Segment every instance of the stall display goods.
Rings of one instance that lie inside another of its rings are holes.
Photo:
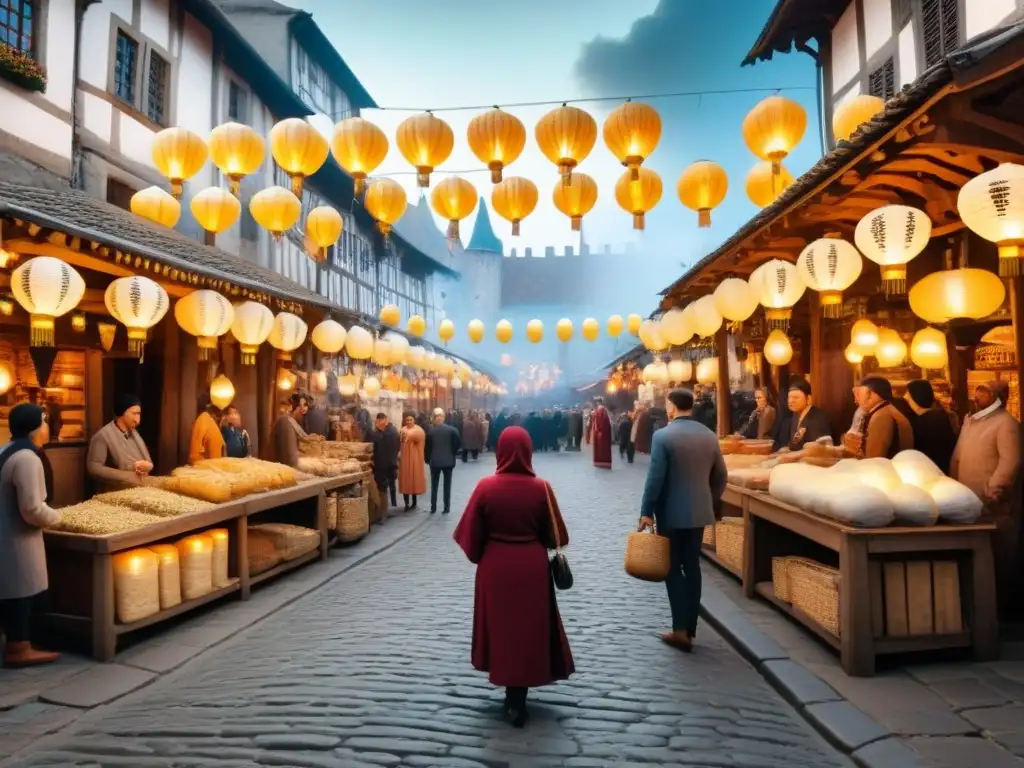
[[[92,500],[119,507],[123,507],[159,517],[173,517],[206,511],[213,508],[215,504],[154,487],[138,487],[95,495]]]
[[[109,504],[94,499],[60,509],[61,519],[52,529],[58,531],[99,536],[105,536],[146,527],[161,521],[160,517]]]

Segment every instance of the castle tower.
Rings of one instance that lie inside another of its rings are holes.
[[[466,317],[478,316],[489,324],[497,319],[501,295],[501,270],[503,254],[503,243],[494,232],[485,200],[481,197],[468,245],[460,256],[460,263],[457,268],[461,275],[460,293]]]

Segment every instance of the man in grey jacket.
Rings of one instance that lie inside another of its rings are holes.
[[[719,513],[720,498],[726,487],[727,472],[718,439],[712,431],[692,418],[694,394],[686,389],[675,389],[668,394],[665,405],[670,424],[654,433],[652,441],[651,457],[641,507],[641,529],[655,525],[658,532],[669,539],[671,546],[671,568],[666,583],[673,623],[672,631],[661,636],[664,642],[685,651],[690,651],[697,626],[701,594],[701,578],[699,557],[704,527],[714,523]]]
[[[445,411],[439,407],[433,411],[433,423],[426,436],[425,453],[425,460],[430,467],[431,481],[431,514],[436,513],[438,484],[442,477],[444,482],[443,500],[444,504],[443,514],[450,514],[450,508],[452,473],[456,463],[456,458],[461,449],[461,437],[459,431],[445,422]]]

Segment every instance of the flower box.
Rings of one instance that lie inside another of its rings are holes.
[[[0,43],[0,77],[26,90],[41,92],[45,91],[47,82],[46,76],[42,67],[35,59],[5,43]]]

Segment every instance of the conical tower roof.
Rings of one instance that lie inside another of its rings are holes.
[[[481,197],[471,238],[466,250],[476,250],[503,254],[503,243],[494,233],[485,201]]]

